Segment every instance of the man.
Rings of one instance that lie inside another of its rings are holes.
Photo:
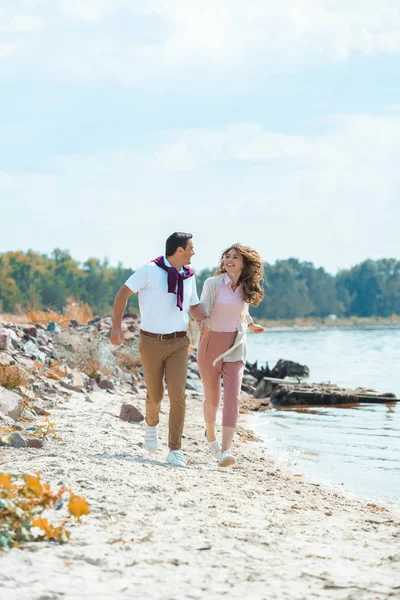
[[[185,415],[186,389],[189,339],[186,332],[189,322],[189,313],[198,321],[202,321],[206,316],[198,298],[194,273],[189,266],[194,252],[192,234],[179,232],[175,232],[167,239],[165,255],[141,266],[125,283],[115,296],[113,322],[110,339],[112,344],[118,345],[124,341],[121,325],[128,298],[133,293],[139,293],[139,307],[141,315],[141,327],[139,341],[139,348],[147,390],[145,446],[151,452],[157,452],[159,414],[164,392],[164,374],[166,379],[170,401],[169,428],[169,452],[167,460],[170,465],[184,467],[186,464],[180,447]]]

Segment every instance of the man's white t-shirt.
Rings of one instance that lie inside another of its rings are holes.
[[[179,331],[186,331],[189,323],[189,308],[200,303],[197,293],[195,275],[184,280],[184,299],[182,312],[177,306],[177,295],[168,292],[168,273],[152,262],[145,264],[129,277],[125,284],[130,289],[139,295],[139,306],[141,317],[141,329],[152,333],[167,334]],[[164,257],[165,266],[171,267],[169,261]]]

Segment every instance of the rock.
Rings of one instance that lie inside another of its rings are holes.
[[[73,319],[72,318],[69,322],[69,327],[74,328],[78,328],[79,324],[77,320]]]
[[[88,322],[88,325],[92,325],[96,324],[101,321],[100,317],[97,317],[93,319]]]
[[[123,379],[127,378],[127,380],[130,380],[130,378],[129,374],[125,374],[120,367],[116,366],[113,370],[113,371],[112,375],[117,378],[119,379]]]
[[[44,394],[47,395],[53,395],[57,393],[57,389],[51,385],[49,383],[45,382],[41,390],[40,395]]]
[[[129,329],[123,332],[124,338],[125,341],[129,341],[135,338],[135,333],[131,331]]]
[[[85,386],[87,377],[79,372],[75,371],[70,373],[60,380],[60,384],[67,389],[74,391],[81,392]]]
[[[16,448],[20,448],[27,447],[27,443],[24,438],[17,432],[12,436],[10,446]]]
[[[43,364],[45,363],[46,355],[42,352],[41,352],[33,341],[30,340],[25,343],[23,347],[24,349],[24,353],[29,357],[34,360],[38,360]]]
[[[51,413],[36,404],[33,407],[34,412],[39,416],[49,416],[50,414]]]
[[[10,417],[0,412],[0,427],[7,428],[13,427],[15,424],[14,420]]]
[[[54,333],[59,333],[61,332],[61,328],[56,322],[52,321],[48,323],[47,330],[47,331],[56,332]]]
[[[66,387],[66,385],[61,385],[60,389],[59,387],[58,389],[58,393],[62,394],[65,396],[70,397],[73,395],[73,391],[77,391],[75,390],[71,390]],[[81,391],[80,389],[79,392]]]
[[[89,392],[94,390],[95,388],[96,380],[93,378],[88,377],[86,381],[86,390]]]
[[[138,320],[138,315],[134,313],[130,312],[125,312],[122,319],[123,321],[129,319]]]
[[[23,401],[22,397],[16,393],[1,386],[0,387],[0,412],[7,416],[13,418],[11,419],[17,420],[20,415],[22,411],[22,407]]]
[[[101,388],[100,389],[110,390],[114,390],[115,388],[114,384],[109,380],[104,378],[102,378],[97,381],[97,385]]]
[[[195,375],[196,375],[196,377],[200,378],[200,374],[198,368],[194,365],[189,365],[188,369]]]
[[[186,389],[192,391],[201,392],[202,390],[202,385],[200,381],[199,380],[195,380],[191,378],[188,378],[186,384]]]
[[[18,364],[19,366],[23,366],[27,371],[32,371],[35,367],[33,359],[29,357],[22,354],[21,354],[19,355],[18,356]]]
[[[23,448],[27,446],[27,443],[20,433],[16,432],[15,433],[5,434],[0,441],[0,446],[10,446],[16,448]]]
[[[36,338],[37,336],[37,330],[35,326],[29,326],[23,328],[23,332],[28,335],[32,337],[32,338]]]
[[[131,422],[143,422],[144,418],[143,414],[134,406],[130,404],[122,404],[120,414],[120,419],[124,421]]]
[[[31,389],[21,385],[18,388],[18,392],[26,399],[28,399],[34,401],[36,398],[36,393],[32,390]]]
[[[43,353],[48,356],[52,356],[53,352],[53,350],[49,347],[47,345],[39,344],[38,347],[39,351]]]
[[[103,342],[98,345],[98,351],[99,361],[102,369],[108,369],[111,373],[115,366],[115,358],[109,344]]]
[[[3,351],[0,350],[0,366],[8,366],[15,365],[16,362],[12,355],[7,352]]]
[[[10,345],[10,337],[8,334],[1,331],[0,332],[0,350],[8,350]]]
[[[43,440],[35,438],[28,438],[26,441],[26,443],[27,447],[40,449],[41,448],[42,448],[44,443]]]

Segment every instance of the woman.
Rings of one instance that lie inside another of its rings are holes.
[[[263,276],[263,264],[259,254],[252,248],[238,244],[234,244],[223,252],[216,276],[210,278],[205,281],[200,301],[208,317],[200,323],[201,333],[198,352],[198,365],[205,392],[204,412],[207,444],[211,453],[218,461],[220,468],[235,464],[235,459],[230,450],[239,413],[240,393],[246,357],[246,329],[258,334],[264,331],[263,327],[255,324],[248,311],[249,304],[257,307],[265,295],[261,284]],[[215,437],[215,425],[217,412],[220,400],[221,376],[223,380],[222,448]]]

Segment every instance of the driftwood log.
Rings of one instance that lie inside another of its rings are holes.
[[[331,384],[320,384],[292,383],[284,382],[275,386],[270,396],[270,402],[272,406],[302,406],[306,405],[321,406],[367,403],[391,403],[399,401],[394,393],[380,393],[374,390],[363,388],[350,389],[344,388]]]
[[[264,367],[262,366],[258,367],[258,360],[254,363],[246,363],[246,371],[257,380],[257,383],[266,377],[272,378],[283,379],[286,377],[297,377],[301,378],[309,376],[310,372],[308,367],[292,361],[281,359],[279,359],[274,368],[270,369],[267,362]]]

